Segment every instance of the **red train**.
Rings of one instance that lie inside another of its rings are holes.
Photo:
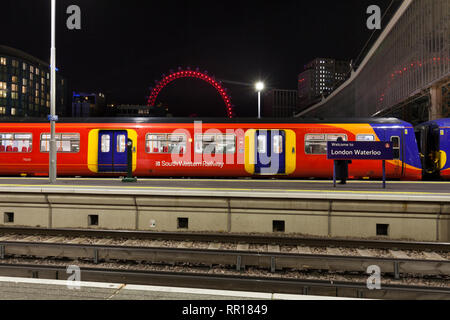
[[[308,178],[332,178],[333,162],[326,159],[327,142],[336,140],[340,137],[345,141],[392,141],[395,160],[386,162],[387,177],[392,179],[417,180],[422,179],[422,167],[413,127],[408,123],[392,118],[345,120],[301,120],[209,119],[202,120],[167,118],[151,118],[106,119],[74,119],[57,122],[58,176],[123,176],[127,167],[126,144],[129,138],[133,144],[133,175],[140,177],[186,176],[201,177],[243,177],[262,176]],[[50,129],[48,122],[25,119],[0,123],[0,175],[7,176],[25,175],[30,176],[48,176]],[[383,175],[380,161],[353,161],[349,168],[350,178],[379,178]]]

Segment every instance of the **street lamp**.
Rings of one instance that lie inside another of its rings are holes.
[[[49,157],[49,179],[51,184],[56,183],[57,173],[57,164],[56,141],[55,135],[56,117],[56,57],[55,38],[56,4],[56,0],[51,0],[51,58],[50,65],[51,71],[50,80],[51,84],[50,93],[51,97],[50,110],[50,114],[49,118],[51,130],[50,140]]]
[[[265,86],[263,82],[257,82],[255,86],[256,89],[258,93],[258,119],[262,118],[261,117],[261,92],[264,90]]]

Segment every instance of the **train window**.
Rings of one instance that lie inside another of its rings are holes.
[[[57,152],[60,153],[78,153],[80,150],[80,133],[65,133],[59,134],[59,133],[55,135]],[[41,135],[41,152],[49,152],[50,146],[50,133],[45,133]]]
[[[234,154],[236,151],[236,136],[231,134],[198,134],[195,138],[195,151],[198,155],[200,153],[207,154]]]
[[[32,152],[32,133],[0,133],[0,153],[28,153]]]
[[[306,135],[305,136],[305,153],[308,154],[326,154],[326,149],[327,145],[326,136],[325,134],[308,134]]]
[[[375,139],[374,135],[370,134],[358,134],[356,137],[356,141],[375,141]]]
[[[327,141],[336,141],[340,138],[342,138],[343,141],[347,141],[348,139],[347,140],[347,135],[343,134],[327,134]]]
[[[117,138],[117,152],[120,153],[124,153],[126,150],[126,139],[125,135],[118,135]]]
[[[283,136],[279,135],[275,135],[273,139],[273,149],[275,154],[281,154],[283,151]]]
[[[343,141],[347,141],[348,139],[347,135],[343,134],[305,134],[305,153],[313,155],[323,155],[327,154],[327,141],[337,141],[338,138],[342,138]]]
[[[395,148],[399,148],[399,137],[391,137],[392,147]]]
[[[186,135],[182,134],[171,134],[163,133],[165,134],[150,133],[152,134],[147,134],[146,139],[146,153],[165,154],[183,154],[186,150]]]
[[[393,150],[394,159],[400,159],[400,138],[397,136],[392,136],[391,139]]]
[[[260,154],[264,154],[268,151],[266,151],[267,141],[267,137],[262,135],[260,136],[258,136],[258,147],[257,145],[258,153]]]
[[[103,134],[101,137],[101,152],[104,153],[109,153],[110,151],[111,143],[111,139],[109,134]]]

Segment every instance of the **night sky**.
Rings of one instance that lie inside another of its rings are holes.
[[[218,79],[250,84],[249,86],[223,83],[228,88],[239,116],[252,116],[256,115],[257,97],[251,84],[260,79],[264,80],[269,87],[284,89],[297,89],[297,75],[303,71],[304,64],[317,57],[325,57],[348,60],[356,58],[372,33],[366,26],[367,15],[366,10],[369,5],[375,4],[380,6],[383,13],[393,0],[370,0],[260,1],[256,2],[243,0],[210,1],[74,0],[57,0],[57,64],[63,74],[70,82],[73,90],[80,92],[104,92],[109,103],[136,104],[145,104],[151,86],[165,74],[182,67],[198,68],[202,71],[206,70]],[[45,61],[49,61],[50,49],[50,0],[2,0],[0,26],[0,44],[20,49]],[[174,82],[163,90],[157,101],[168,105],[175,116],[185,116],[195,113],[200,116],[225,116],[225,108],[219,95],[209,84],[193,79],[182,79]],[[69,31],[66,27],[66,8],[73,4],[80,5],[82,12],[82,31]],[[394,0],[391,8],[397,8],[400,1]],[[382,27],[388,22],[386,18]]]

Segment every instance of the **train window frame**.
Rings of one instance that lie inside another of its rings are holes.
[[[101,134],[100,140],[101,144],[101,148],[100,152],[103,153],[110,153],[111,151],[111,135],[109,134]]]
[[[357,135],[356,136],[356,141],[365,142],[375,142],[375,135],[373,134],[359,134]],[[360,137],[370,137],[373,139],[369,140],[365,139],[360,139]]]
[[[20,132],[0,132],[0,154],[27,154],[32,153],[33,149],[33,135],[32,133]],[[12,141],[11,148],[12,146],[12,150],[14,150],[14,148],[15,142],[28,141],[28,145],[27,150],[26,152],[22,151],[25,146],[20,147],[19,143],[17,146],[17,151],[7,151],[8,146],[4,146],[3,141]],[[12,136],[10,137],[12,138],[3,137],[3,135],[7,136],[8,135]],[[19,137],[21,136],[29,136],[29,138]],[[5,151],[2,151],[2,149],[3,145],[5,148]]]
[[[391,140],[394,156],[394,160],[400,160],[401,141],[400,136],[391,136],[390,138],[390,142]],[[395,148],[393,139],[395,138],[398,139],[398,147],[396,147]],[[398,150],[398,156],[396,156],[395,151]]]
[[[275,155],[276,154],[282,154],[284,150],[283,146],[284,142],[284,138],[280,133],[279,135],[275,135],[273,138],[273,144],[272,149]]]
[[[73,132],[71,133],[57,133],[55,134],[57,149],[57,154],[76,154],[80,152],[81,146],[81,137],[80,133]],[[50,133],[43,132],[40,136],[40,153],[49,153],[50,139]],[[65,151],[59,149],[65,147],[69,144],[66,142],[69,142],[71,151]],[[75,140],[72,138],[66,139],[68,138],[64,139],[64,136],[68,137],[72,136],[76,136]],[[43,148],[44,144],[43,143],[47,141],[47,144]],[[43,138],[47,136],[49,138]]]
[[[186,152],[187,144],[187,135],[183,133],[147,133],[145,137],[145,150],[147,154],[183,154]],[[157,151],[159,152],[154,151],[155,147],[149,144],[153,142],[165,143],[160,146],[157,146],[158,150],[161,150],[163,147],[163,151]],[[178,143],[177,147],[174,148],[169,145],[172,143]],[[157,140],[148,138],[152,136],[158,136]],[[182,137],[182,139],[174,140],[173,137],[177,137],[175,136]],[[159,139],[159,137],[163,137],[163,139]],[[167,151],[164,150],[167,146]]]
[[[225,133],[205,133],[201,134],[195,134],[195,146],[194,150],[196,154],[236,154],[237,149],[237,139],[236,134]],[[215,142],[214,152],[205,152],[207,148],[214,144]],[[218,153],[216,148],[220,143],[222,147]],[[232,140],[232,148],[228,148],[228,142]],[[204,147],[204,142],[209,142],[210,144],[208,146]],[[213,139],[207,139],[210,141],[205,141],[205,137],[210,137]],[[217,140],[218,135],[223,138],[221,140]],[[228,137],[232,137],[232,139],[228,139]]]
[[[266,154],[267,152],[267,136],[265,135],[259,135],[257,138],[257,149],[259,154]]]
[[[348,135],[344,133],[306,133],[304,137],[304,151],[305,155],[318,156],[322,156],[327,154],[327,142],[332,141],[337,141],[338,137],[342,137],[344,141],[348,141]],[[307,148],[312,144],[320,146],[318,150],[322,150],[324,151],[320,153],[316,153],[308,152]],[[309,141],[308,137],[314,137],[312,136],[321,137],[323,138],[321,139],[310,139]],[[330,136],[333,136],[337,139],[330,139]],[[312,141],[313,143],[310,142]]]
[[[126,139],[126,135],[124,134],[120,134],[116,136],[118,137],[117,138],[116,145],[117,146],[116,151],[118,153],[125,153],[126,151],[126,146],[127,142]]]

